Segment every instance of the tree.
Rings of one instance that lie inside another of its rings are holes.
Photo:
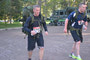
[[[46,17],[50,17],[52,12],[55,10],[66,9],[66,7],[70,7],[68,6],[73,7],[77,7],[78,5],[81,1],[86,1],[84,0],[0,0],[0,19],[3,20],[1,19],[6,20],[7,19],[8,20],[12,20],[10,19],[16,20],[21,18],[22,16],[22,10],[25,6],[29,6],[30,5],[31,6],[37,4],[39,4],[41,7],[41,11],[42,15]]]
[[[7,19],[8,20],[15,19],[15,20],[19,18],[21,15],[20,16],[21,13],[22,5],[20,0],[5,0],[7,1],[3,0],[1,1],[0,2],[1,2],[0,7],[1,7],[0,12],[0,19],[2,19],[6,20]]]

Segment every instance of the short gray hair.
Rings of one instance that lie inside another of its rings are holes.
[[[33,9],[37,8],[36,7],[40,8],[40,6],[38,5],[33,5]]]
[[[79,6],[80,7],[83,5],[87,5],[84,3],[80,3]]]

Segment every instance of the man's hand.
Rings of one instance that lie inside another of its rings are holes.
[[[87,30],[87,27],[85,27],[85,30]]]
[[[87,30],[87,26],[83,25],[83,29],[86,31]]]
[[[67,29],[65,27],[64,29],[64,33],[67,33]]]
[[[45,31],[45,34],[48,35],[48,33],[49,32]]]
[[[85,28],[83,29],[87,30],[88,22],[86,20],[85,24]]]
[[[36,33],[36,32],[32,30],[31,33],[31,35],[35,35]]]

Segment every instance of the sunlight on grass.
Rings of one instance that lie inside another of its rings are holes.
[[[5,23],[7,24],[3,23],[0,22],[0,29],[4,28],[8,28],[17,27],[21,27],[22,25],[18,22],[14,22],[13,24],[9,24]]]

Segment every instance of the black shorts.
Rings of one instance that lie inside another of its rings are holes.
[[[30,35],[28,35],[28,51],[30,51],[34,49],[35,47],[36,42],[38,46],[39,47],[44,47],[44,41],[42,33],[40,33],[38,38]]]
[[[73,38],[75,42],[81,41],[82,42],[83,42],[82,31],[80,30],[77,31],[75,30],[71,31],[70,31]]]

